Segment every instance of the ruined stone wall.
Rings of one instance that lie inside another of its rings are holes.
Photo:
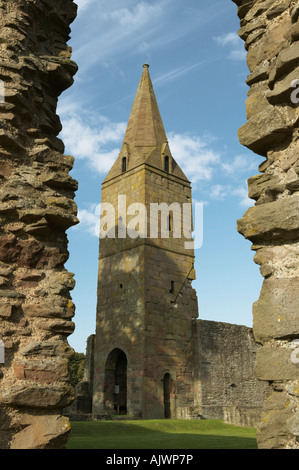
[[[72,157],[64,155],[64,145],[57,137],[62,128],[56,112],[58,96],[73,83],[72,77],[77,70],[76,64],[70,60],[71,52],[67,44],[70,31],[69,26],[76,16],[77,6],[70,0],[0,0],[0,79],[4,82],[5,100],[0,102],[0,339],[5,348],[5,362],[0,364],[0,448],[64,448],[70,429],[68,420],[61,415],[61,410],[73,400],[73,391],[69,384],[68,357],[70,350],[66,337],[74,331],[74,306],[71,300],[70,291],[74,286],[73,275],[63,267],[68,258],[66,229],[78,222],[74,200],[77,183],[68,175],[74,163]]]
[[[256,427],[260,420],[263,403],[265,399],[268,387],[266,382],[258,381],[254,373],[254,366],[256,354],[258,348],[253,337],[252,330],[246,326],[203,320],[196,320],[196,340],[194,344],[195,351],[194,372],[195,380],[198,384],[198,392],[200,399],[200,415],[206,419],[221,419],[228,423],[241,426]]]
[[[260,271],[264,279],[260,297],[253,307],[253,330],[256,341],[262,345],[257,354],[256,371],[258,379],[271,382],[271,392],[266,402],[258,435],[259,448],[299,448],[299,367],[295,341],[299,336],[299,316],[298,312],[299,284],[299,179],[299,154],[298,135],[299,113],[295,81],[299,79],[299,3],[293,0],[276,1],[270,0],[233,0],[238,6],[241,28],[238,35],[244,40],[247,51],[247,62],[250,73],[246,82],[250,88],[246,103],[247,121],[239,130],[239,142],[266,159],[259,167],[260,174],[248,179],[249,196],[256,201],[255,206],[247,211],[238,223],[238,231],[254,244],[252,249],[256,251],[255,262],[261,266]]]

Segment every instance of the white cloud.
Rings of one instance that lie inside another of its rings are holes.
[[[108,60],[114,62],[115,57],[124,56],[124,54],[134,54],[142,49],[150,37],[155,37],[164,20],[167,6],[170,0],[159,0],[153,4],[146,1],[130,1],[128,6],[123,7],[123,2],[113,0],[109,2],[98,2],[93,16],[88,25],[88,30],[84,27],[85,40],[82,38],[76,50],[75,58],[76,62],[80,64],[80,72],[86,72],[88,68],[96,64],[102,64]]]
[[[212,199],[216,199],[220,200],[224,199],[227,195],[229,191],[229,186],[225,186],[220,184],[215,184],[217,185],[212,186],[210,190],[210,196]]]
[[[161,75],[154,79],[153,82],[154,85],[158,85],[162,84],[163,85],[167,83],[167,85],[170,81],[175,80],[189,73],[198,67],[199,67],[215,61],[218,59],[214,58],[216,59],[211,59],[199,62],[188,67],[184,66],[179,67]]]
[[[108,2],[103,0],[80,0],[80,9],[85,11],[92,2],[92,6],[89,10],[88,22],[85,14],[77,19],[78,29],[77,33],[73,38],[74,60],[78,63],[80,76],[87,75],[88,68],[98,65],[102,65],[108,61],[113,64],[117,62],[136,54],[143,57],[154,56],[156,50],[164,49],[167,54],[166,47],[175,43],[181,44],[184,38],[214,22],[225,11],[226,7],[215,8],[213,4],[205,6],[200,5],[187,14],[188,7],[185,3],[171,0],[120,0],[112,0]]]
[[[158,3],[154,5],[149,3],[145,1],[141,1],[131,8],[121,8],[117,10],[113,10],[105,14],[105,19],[112,20],[112,21],[116,20],[120,24],[128,28],[136,27],[139,29],[150,20],[153,21],[160,16],[163,12],[163,3]]]
[[[229,45],[233,47],[238,47],[239,45],[240,38],[239,37],[235,32],[230,32],[232,33],[227,33],[227,34],[216,37],[215,39],[220,45],[224,46]]]
[[[245,60],[246,58],[246,51],[244,47],[244,44],[242,40],[237,34],[238,33],[231,32],[220,36],[214,37],[214,40],[222,47],[226,47],[230,49],[228,56],[229,60]]]
[[[242,155],[242,154],[234,157],[231,161],[223,163],[222,164],[221,166],[225,173],[229,175],[235,175],[239,176],[241,172],[249,172],[257,169],[257,164],[252,155]]]
[[[196,183],[201,180],[211,180],[214,173],[215,167],[220,161],[220,155],[209,147],[207,142],[202,137],[196,136],[191,136],[187,134],[180,134],[169,132],[169,142],[172,153],[175,159],[182,169],[187,177],[192,183]]]
[[[119,153],[126,129],[127,123],[123,122],[112,122],[106,117],[90,111],[84,112],[84,105],[78,100],[71,101],[62,98],[58,110],[63,126],[61,133],[61,137],[68,152],[73,155],[78,159],[85,159],[90,168],[102,174],[107,174],[115,161]],[[169,142],[172,153],[175,159],[192,183],[196,183],[201,180],[211,180],[214,174],[215,168],[219,166],[220,158],[220,154],[214,151],[211,147],[211,138],[194,135],[169,132]]]
[[[68,151],[78,159],[85,159],[89,167],[99,173],[105,174],[109,171],[117,157],[120,150],[121,144],[126,128],[126,123],[121,122],[117,123],[109,121],[105,116],[99,116],[90,112],[88,114],[83,112],[79,113],[76,106],[64,104],[59,110],[63,126],[61,137]]]
[[[76,228],[81,229],[93,236],[98,237],[99,235],[98,231],[99,225],[99,216],[96,215],[96,211],[94,210],[80,209],[78,211],[78,219],[80,220],[80,224],[76,226]]]
[[[75,2],[78,6],[78,11],[79,13],[84,10],[88,8],[95,0],[76,0],[76,2]]]
[[[248,191],[247,186],[240,186],[236,188],[230,185],[215,184],[217,185],[212,186],[210,190],[210,197],[215,200],[223,200],[227,198],[232,196],[237,197],[239,201],[239,205],[246,208],[253,207],[254,201],[248,197]]]
[[[239,203],[242,207],[244,207],[248,208],[254,205],[254,201],[248,197],[248,191],[247,187],[240,187],[232,190],[232,194],[240,198]]]

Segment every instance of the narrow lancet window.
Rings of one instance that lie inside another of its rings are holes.
[[[167,172],[169,172],[169,157],[167,156],[165,156],[164,161],[164,170]]]
[[[127,169],[127,161],[126,157],[123,157],[122,162],[122,172],[125,172]]]
[[[167,224],[169,233],[170,232],[172,232],[172,215],[173,214],[169,213],[167,219]]]

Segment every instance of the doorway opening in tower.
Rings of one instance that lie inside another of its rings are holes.
[[[120,349],[116,348],[110,352],[107,359],[105,369],[105,381],[104,400],[106,409],[118,415],[127,415],[127,358],[125,353]]]

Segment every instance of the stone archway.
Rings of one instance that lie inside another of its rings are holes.
[[[106,361],[105,370],[104,404],[106,409],[117,414],[127,414],[127,358],[125,353],[120,348],[114,348],[109,354]]]

